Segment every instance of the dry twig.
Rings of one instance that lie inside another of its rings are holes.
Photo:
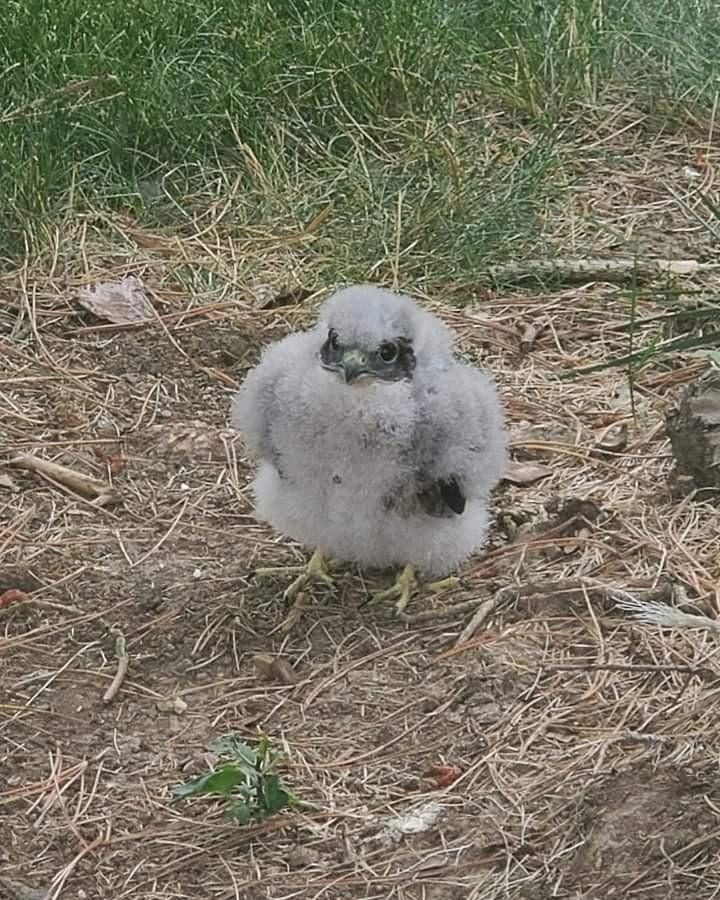
[[[105,692],[102,700],[106,703],[110,703],[116,696],[121,687],[127,672],[129,664],[129,658],[126,647],[126,641],[124,635],[119,629],[116,628],[111,630],[116,634],[115,647],[115,653],[118,663],[116,673],[111,683]]]
[[[562,282],[589,282],[593,281],[616,282],[623,282],[633,278],[643,281],[665,276],[686,277],[717,270],[719,265],[708,263],[702,263],[696,260],[675,260],[654,258],[634,259],[608,259],[596,258],[576,259],[559,258],[549,260],[545,259],[527,260],[517,263],[509,263],[492,266],[488,270],[489,277],[499,281],[524,280],[541,276],[549,277]]]
[[[94,506],[102,507],[119,501],[118,495],[107,483],[78,472],[65,466],[28,453],[23,453],[9,460],[9,464],[37,473],[51,484],[60,484],[84,498],[89,499]]]

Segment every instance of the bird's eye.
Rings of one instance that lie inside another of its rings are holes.
[[[390,342],[384,342],[380,347],[379,354],[382,361],[389,364],[394,362],[397,360],[399,351],[397,344]]]
[[[328,343],[330,348],[334,351],[338,350],[339,345],[339,341],[337,333],[334,329],[330,329],[328,335]]]

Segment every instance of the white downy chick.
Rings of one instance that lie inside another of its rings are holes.
[[[500,479],[508,453],[502,410],[492,379],[453,355],[453,334],[438,318],[419,307],[411,298],[366,284],[339,290],[322,307],[318,324],[308,331],[292,334],[267,348],[233,400],[231,420],[260,464],[254,484],[257,516],[282,533],[319,552],[318,556],[375,568],[406,566],[424,577],[448,575],[485,542],[488,524],[488,494]]]

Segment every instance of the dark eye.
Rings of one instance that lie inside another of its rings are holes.
[[[328,335],[328,343],[330,348],[335,351],[339,348],[339,341],[337,333],[334,329],[330,329]]]
[[[399,351],[397,344],[390,342],[384,342],[380,347],[379,354],[382,361],[389,364],[394,362],[397,360]]]

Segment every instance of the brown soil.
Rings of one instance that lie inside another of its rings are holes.
[[[648,370],[639,378],[634,419],[621,375],[611,371],[563,382],[561,372],[626,341],[609,286],[536,297],[490,299],[478,310],[434,305],[459,332],[462,349],[495,372],[507,404],[516,457],[549,465],[551,476],[528,486],[503,485],[496,495],[497,520],[488,549],[464,569],[460,589],[434,599],[418,598],[403,620],[367,602],[368,590],[388,580],[347,570],[334,590],[319,590],[299,626],[283,634],[282,582],[256,583],[254,567],[299,560],[300,552],[254,521],[242,446],[225,427],[231,391],[264,342],[312,318],[316,305],[258,313],[245,304],[166,325],[77,333],[92,322],[47,275],[33,316],[21,316],[16,281],[6,281],[5,369],[0,378],[8,458],[25,449],[113,483],[122,502],[101,509],[20,468],[0,466],[0,590],[19,588],[32,596],[0,611],[0,897],[14,900],[73,898],[230,900],[234,898],[573,898],[709,898],[718,895],[720,829],[718,696],[720,669],[713,637],[696,630],[670,632],[639,624],[614,605],[615,591],[644,596],[665,582],[673,603],[692,599],[713,615],[718,517],[714,505],[674,498],[666,480],[672,467],[662,421],[671,392],[703,367],[696,361]],[[282,776],[315,811],[295,811],[246,828],[228,824],[214,800],[171,801],[170,789],[212,765],[208,742],[231,731],[253,741],[260,727],[288,754]],[[256,653],[277,655],[295,667],[298,684],[267,682],[252,660]],[[628,425],[628,447],[617,455],[593,450],[603,424],[616,420]],[[518,353],[516,322],[544,317],[553,323],[526,357]],[[102,699],[115,674],[117,633],[125,637],[130,667],[114,701]],[[399,834],[391,822],[417,809],[430,817],[419,833]],[[459,767],[460,778],[441,788],[425,775],[437,763]],[[485,620],[455,646],[478,606],[492,598]]]

